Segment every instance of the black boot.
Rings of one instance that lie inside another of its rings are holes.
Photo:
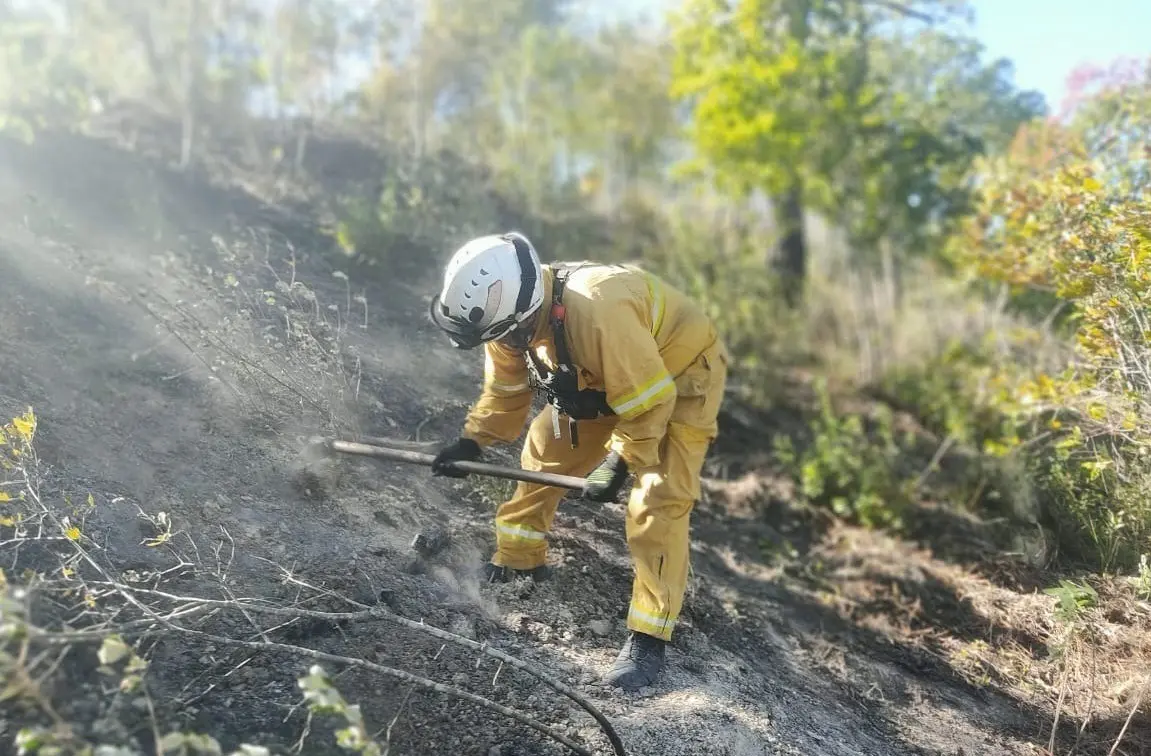
[[[649,635],[633,631],[622,648],[611,669],[604,679],[607,684],[631,691],[653,684],[659,676],[664,664],[666,641]]]
[[[550,570],[546,564],[529,570],[520,570],[487,562],[483,569],[483,576],[486,583],[504,583],[516,578],[527,577],[536,582],[546,581],[550,576]]]

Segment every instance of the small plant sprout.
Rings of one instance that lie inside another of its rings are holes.
[[[298,685],[303,692],[310,713],[340,716],[348,725],[335,732],[337,744],[342,748],[359,753],[365,756],[382,756],[382,749],[368,734],[359,704],[349,704],[331,683],[324,669],[319,665],[312,665],[307,675],[298,679]]]
[[[1151,601],[1151,558],[1145,553],[1140,556],[1138,570],[1138,574],[1135,578],[1136,593],[1143,601]]]
[[[1098,595],[1092,587],[1085,583],[1078,583],[1063,579],[1058,586],[1046,589],[1044,593],[1057,599],[1057,603],[1054,609],[1054,616],[1061,622],[1070,624],[1079,620],[1085,611],[1097,605],[1098,601]]]
[[[158,512],[154,515],[148,514],[138,507],[138,516],[150,522],[155,530],[155,535],[141,541],[141,545],[146,545],[150,547],[155,547],[170,542],[173,535],[171,519],[167,513],[163,511]]]
[[[355,296],[353,300],[362,305],[364,310],[364,321],[361,328],[366,329],[368,328],[368,305],[366,297],[362,294]]]
[[[351,311],[351,304],[352,298],[350,292],[350,282],[348,276],[341,271],[334,271],[332,275],[335,278],[342,280],[345,284],[347,303],[346,311],[349,318]]]

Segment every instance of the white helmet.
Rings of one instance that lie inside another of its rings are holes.
[[[472,239],[456,251],[446,266],[442,291],[430,302],[430,316],[434,323],[446,332],[456,348],[469,349],[505,336],[538,310],[544,297],[541,264],[535,249],[526,237],[516,231],[500,235],[489,235]]]

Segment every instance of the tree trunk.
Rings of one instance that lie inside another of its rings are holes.
[[[796,180],[793,187],[776,200],[777,204],[775,212],[782,235],[775,264],[783,289],[784,297],[788,307],[797,308],[803,301],[803,290],[806,278],[807,254],[802,195],[802,184]]]
[[[414,157],[417,164],[421,163],[427,149],[427,141],[428,123],[427,110],[424,106],[425,86],[422,54],[417,47],[413,65],[411,65],[413,90],[412,105],[412,118],[411,122]]]
[[[892,308],[897,312],[903,307],[903,273],[901,261],[897,260],[890,241],[884,239],[881,243],[881,262],[884,282],[887,289],[887,296],[891,303]]]
[[[199,95],[198,65],[201,61],[197,57],[202,10],[200,0],[192,0],[189,11],[189,20],[181,62],[181,82],[182,94],[180,170],[187,170],[192,160],[197,122],[196,106]]]
[[[185,170],[189,167],[192,158],[195,127],[195,118],[192,106],[190,102],[185,102],[181,119],[181,145],[179,163],[179,168],[181,171]]]
[[[295,151],[293,161],[293,175],[298,176],[302,175],[308,140],[311,131],[312,121],[310,117],[305,116],[298,119],[295,147]]]

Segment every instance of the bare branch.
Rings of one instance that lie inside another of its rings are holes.
[[[384,756],[388,756],[391,749],[392,743],[393,731],[403,712],[416,686],[411,686],[410,685],[394,716],[385,729],[385,751]]]
[[[1122,727],[1108,753],[1108,756],[1115,756],[1126,734],[1130,724],[1133,718],[1141,706],[1150,683],[1151,685],[1151,677],[1146,677],[1139,693],[1135,698],[1135,702],[1126,718]]]
[[[237,600],[233,601],[182,596],[154,590],[130,589],[187,604],[195,604],[288,617],[303,617],[333,621],[349,621],[369,619],[381,619],[490,656],[509,666],[530,674],[579,705],[593,717],[604,731],[618,755],[624,753],[622,742],[610,722],[595,706],[577,691],[533,665],[490,646],[441,629],[397,615],[385,608],[372,607],[344,598],[348,602],[365,608],[355,612],[326,612],[306,609],[273,607]]]
[[[891,0],[870,0],[873,4],[884,8],[905,17],[911,18],[922,21],[929,24],[937,22],[939,20],[931,15],[912,8],[905,4]]]
[[[352,612],[329,612],[296,608],[276,607],[241,599],[235,600],[212,599],[178,595],[159,590],[140,588],[113,583],[115,589],[166,599],[187,606],[215,607],[220,609],[293,618],[306,618],[330,621],[384,620],[404,627],[484,654],[531,675],[576,703],[597,721],[619,756],[625,754],[622,741],[608,719],[582,694],[533,665],[490,646],[438,628],[397,615],[385,608],[367,606],[343,597],[346,602],[365,608]],[[94,639],[95,634],[77,633],[51,633],[43,632],[36,635],[42,640],[60,642]],[[168,627],[174,626],[159,614],[154,617]],[[157,630],[144,630],[143,634],[154,634]]]
[[[364,660],[272,640],[271,630],[308,618],[341,624],[350,620],[384,620],[443,641],[464,647],[499,660],[501,669],[506,665],[526,672],[576,703],[597,721],[618,756],[625,754],[622,742],[610,723],[585,697],[535,666],[479,642],[396,615],[384,607],[372,607],[309,584],[281,566],[285,585],[295,585],[297,606],[270,605],[270,600],[235,597],[225,579],[235,554],[235,544],[228,532],[215,551],[215,571],[201,564],[199,547],[191,537],[193,563],[168,546],[179,564],[169,570],[147,573],[137,581],[126,582],[105,562],[97,545],[42,499],[36,474],[34,452],[29,451],[20,481],[33,516],[27,527],[44,539],[57,537],[52,532],[69,534],[59,542],[69,547],[58,555],[64,570],[64,580],[42,581],[19,594],[27,596],[38,590],[50,600],[61,588],[67,596],[80,592],[79,600],[69,599],[60,605],[68,616],[51,629],[29,621],[20,622],[26,637],[18,663],[25,672],[47,668],[45,674],[20,680],[34,697],[43,678],[50,675],[75,643],[106,643],[110,634],[143,639],[175,634],[205,639],[218,645],[255,652],[281,652],[334,663],[348,669],[359,668],[404,681],[411,686],[387,729],[389,741],[416,686],[464,700],[528,726],[582,756],[591,756],[588,749],[528,713],[414,673]],[[218,578],[224,598],[177,595],[159,588],[167,575],[190,568]],[[241,613],[255,632],[249,637],[231,637],[204,629],[200,622],[225,611]],[[343,612],[318,611],[298,605],[326,596],[337,598],[356,609]],[[246,660],[228,659],[231,675],[255,657],[252,652]],[[167,521],[161,523],[165,543],[172,535]],[[258,615],[277,617],[284,621],[263,622]],[[42,708],[52,716],[51,702],[44,700]],[[155,727],[155,713],[149,699],[149,715]],[[42,647],[38,656],[29,653],[38,645]],[[182,624],[192,618],[197,626]]]
[[[337,655],[300,646],[275,642],[245,641],[170,624],[169,629],[184,634],[203,638],[214,643],[265,651],[280,651],[312,659],[365,669],[389,676],[437,692],[466,700],[515,720],[555,740],[581,756],[594,756],[591,752],[557,731],[518,711],[475,694],[404,671],[356,658]]]

